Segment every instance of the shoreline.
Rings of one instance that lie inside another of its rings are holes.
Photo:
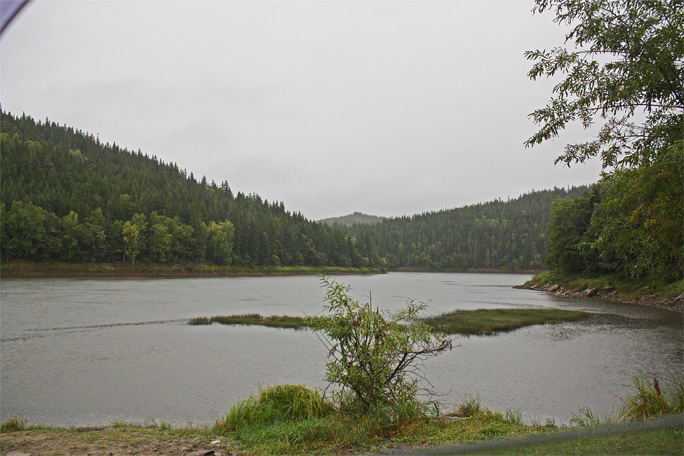
[[[552,282],[538,283],[531,280],[523,284],[513,288],[524,289],[550,293],[556,296],[562,297],[583,298],[594,298],[607,300],[626,304],[641,305],[675,312],[680,314],[684,314],[684,293],[678,296],[666,295],[658,293],[648,293],[648,290],[641,290],[638,296],[628,296],[625,292],[621,292],[616,286],[608,285],[601,287],[592,288],[585,286],[579,286],[573,287]]]
[[[384,274],[389,272],[408,273],[471,273],[494,274],[535,274],[541,271],[535,270],[470,269],[465,270],[418,268],[345,267],[327,266],[280,266],[264,267],[216,266],[189,264],[177,264],[169,265],[154,263],[140,263],[134,266],[122,263],[78,263],[52,262],[26,262],[13,261],[0,264],[0,277],[16,278],[29,277],[97,277],[102,278],[113,277],[166,277],[170,278],[197,277],[244,277],[267,276],[312,275],[351,275]]]
[[[267,276],[314,275],[352,275],[383,274],[387,272],[383,269],[367,267],[361,268],[343,267],[284,266],[251,268],[231,266],[213,266],[189,264],[183,264],[165,265],[153,263],[141,263],[134,266],[120,263],[70,263],[52,262],[46,263],[24,262],[9,262],[0,265],[0,278],[11,278],[90,277],[104,278],[131,277],[183,278],[200,277],[244,277]]]
[[[465,269],[442,269],[424,268],[402,267],[396,268],[388,268],[387,272],[398,272],[405,273],[403,272],[426,273],[471,273],[494,274],[526,274],[535,275],[544,271],[537,269],[522,269],[518,270],[502,269],[479,268]]]

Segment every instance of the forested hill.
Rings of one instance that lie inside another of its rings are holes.
[[[336,266],[373,266],[379,262],[367,238],[357,241],[341,230],[307,220],[301,215],[287,212],[282,202],[268,202],[255,195],[233,194],[227,182],[218,185],[203,178],[199,181],[173,163],[167,163],[138,151],[133,153],[114,144],[104,144],[90,134],[46,120],[37,122],[25,115],[17,117],[2,111],[0,120],[1,184],[0,244],[3,259],[55,259],[69,261],[122,261],[187,262],[249,266],[292,265]]]
[[[509,201],[498,200],[455,209],[398,218],[387,219],[378,224],[368,225],[356,224],[350,228],[350,233],[357,237],[369,235],[378,254],[387,259],[388,266],[394,268],[401,267],[435,269],[539,269],[545,267],[546,250],[545,246],[551,215],[552,202],[559,198],[576,198],[588,192],[586,185],[567,190],[557,188],[553,190],[535,191]]]

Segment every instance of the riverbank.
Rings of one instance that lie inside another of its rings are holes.
[[[551,272],[536,275],[528,282],[514,288],[526,289],[551,293],[557,296],[577,298],[598,298],[628,304],[642,305],[671,311],[684,314],[684,294],[681,289],[682,283],[671,284],[667,287],[655,288],[649,285],[635,284],[628,286],[606,277],[589,278],[578,276],[562,277]]]
[[[322,448],[327,454],[352,455],[377,453],[394,454],[408,453],[415,454],[420,451],[437,454],[554,455],[619,455],[680,454],[684,438],[680,421],[664,428],[643,424],[624,428],[615,424],[604,427],[563,429],[551,424],[521,424],[512,418],[485,410],[468,417],[447,416],[434,420],[413,423],[407,426],[391,427],[361,445],[324,445],[315,452],[302,448],[286,454],[321,454]],[[3,430],[0,434],[0,454],[42,456],[81,454],[96,456],[159,455],[176,456],[216,456],[273,454],[244,446],[239,442],[216,432],[213,426],[201,427],[173,428],[164,424],[141,425],[131,424],[115,424],[107,427],[72,428],[20,427],[16,429]]]
[[[186,264],[177,264],[169,265],[154,263],[138,263],[133,266],[127,263],[75,263],[53,262],[7,262],[0,264],[0,276],[5,277],[219,277],[242,276],[277,276],[300,275],[348,275],[381,274],[386,273],[382,268],[360,267],[334,267],[294,266],[247,267]]]

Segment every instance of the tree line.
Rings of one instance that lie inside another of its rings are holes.
[[[49,121],[36,121],[27,115],[17,116],[2,111],[0,119],[1,177],[2,203],[0,207],[0,247],[3,259],[54,260],[86,262],[113,261],[191,262],[251,267],[258,266],[299,265],[356,267],[381,265],[380,257],[373,251],[369,238],[354,238],[341,230],[308,220],[299,213],[287,212],[282,202],[270,202],[255,194],[233,193],[226,181],[218,185],[203,178],[199,180],[176,165],[108,143],[104,144],[91,134]]]
[[[372,246],[380,256],[386,258],[388,266],[394,268],[438,269],[504,269],[511,270],[545,268],[546,252],[545,244],[549,233],[548,226],[551,221],[551,208],[553,201],[559,198],[576,198],[588,191],[586,186],[567,188],[556,188],[552,190],[534,191],[508,201],[497,200],[468,206],[460,208],[387,219],[375,224],[354,224],[348,231],[354,237],[369,236],[372,241]]]
[[[627,278],[644,278],[663,283],[669,283],[682,278],[684,259],[684,218],[682,204],[684,192],[684,147],[681,141],[661,151],[653,161],[633,169],[622,169],[607,175],[585,195],[574,200],[564,199],[555,201],[552,208],[552,222],[548,245],[548,266],[566,273],[612,273]]]
[[[586,129],[598,126],[589,141],[567,145],[555,162],[572,165],[596,158],[602,161],[604,172],[601,182],[585,195],[573,201],[561,200],[555,202],[552,211],[553,220],[548,245],[548,265],[563,273],[601,274],[608,273],[634,279],[646,279],[656,285],[682,280],[684,273],[684,218],[683,211],[684,181],[684,9],[681,1],[619,0],[608,2],[597,1],[535,0],[534,13],[555,13],[554,21],[566,26],[566,48],[528,51],[525,56],[534,63],[528,75],[532,79],[552,76],[558,80],[546,105],[532,112],[530,116],[540,129],[525,142],[530,147],[556,137],[570,124],[579,123]]]

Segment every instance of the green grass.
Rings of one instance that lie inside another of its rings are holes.
[[[480,396],[476,396],[474,397],[469,397],[465,398],[463,402],[457,407],[453,415],[457,417],[466,418],[480,415],[484,410],[481,404]]]
[[[625,420],[640,420],[667,415],[675,415],[684,413],[684,376],[678,373],[665,380],[657,378],[655,374],[650,376],[642,371],[632,377],[632,394],[624,400],[620,410],[620,419]]]
[[[506,442],[509,446],[496,446],[496,448],[477,451],[468,451],[468,454],[521,455],[655,455],[683,455],[684,436],[681,429],[661,429],[659,430],[647,430],[612,434],[607,436],[599,435],[591,437],[575,438],[546,443],[527,443],[519,446],[515,441]]]
[[[435,418],[389,421],[373,415],[358,416],[346,415],[336,411],[314,391],[298,385],[283,385],[262,390],[258,395],[233,407],[225,419],[212,426],[189,426],[176,428],[165,423],[148,423],[140,424],[120,423],[100,428],[51,428],[26,425],[23,419],[14,418],[0,425],[0,452],[37,453],[48,445],[55,454],[158,454],[180,454],[181,448],[213,449],[224,454],[232,453],[265,455],[274,454],[306,455],[313,454],[360,454],[418,450],[434,446],[445,448],[439,454],[553,455],[682,454],[684,439],[681,420],[671,428],[657,429],[642,421],[632,422],[631,429],[620,428],[617,423],[602,427],[559,429],[555,425],[523,424],[519,412],[493,412],[482,406],[478,397],[467,399],[449,414]]]
[[[385,415],[373,414],[349,414],[340,412],[314,392],[304,387],[293,385],[264,389],[256,396],[235,405],[223,421],[217,422],[215,431],[239,442],[243,451],[254,454],[325,454],[401,448],[421,447],[458,441],[471,441],[486,440],[494,437],[523,435],[550,430],[549,426],[526,425],[521,422],[520,414],[511,412],[501,413],[491,412],[479,405],[479,398],[476,405],[469,403],[469,419],[423,417],[419,418],[388,420]]]
[[[298,329],[310,327],[305,318],[301,317],[285,316],[264,316],[255,313],[253,314],[232,315],[226,316],[200,317],[191,319],[187,324],[194,325],[209,325],[213,323],[218,323],[226,325],[255,325],[279,328]]]
[[[266,410],[276,409],[276,413],[267,412],[235,430],[226,424],[248,409],[258,406],[262,395],[247,402],[245,406],[234,408],[223,423],[217,423],[216,430],[229,438],[237,440],[241,450],[251,454],[327,454],[381,452],[396,450],[422,449],[433,446],[445,447],[443,454],[509,454],[542,455],[583,454],[593,455],[608,454],[681,454],[684,442],[681,423],[669,428],[661,429],[638,424],[619,427],[617,423],[608,428],[602,427],[559,429],[555,425],[523,424],[520,412],[493,412],[482,406],[478,397],[467,399],[455,408],[455,412],[436,418],[389,421],[372,415],[354,416],[327,410],[317,415],[304,413],[296,420],[281,412],[282,405],[268,406]]]
[[[216,425],[228,431],[237,431],[252,427],[261,427],[277,423],[300,421],[323,417],[333,412],[333,406],[322,398],[317,392],[300,385],[291,385],[279,385],[260,390],[258,395],[236,404],[231,408],[224,421]]]
[[[540,309],[482,309],[467,311],[456,311],[424,319],[425,322],[435,330],[449,334],[474,335],[487,335],[514,330],[522,327],[539,324],[558,323],[583,320],[590,315],[585,312],[542,308]]]
[[[13,417],[4,422],[0,423],[0,433],[4,433],[20,431],[26,429],[26,422],[23,418],[19,417]]]

